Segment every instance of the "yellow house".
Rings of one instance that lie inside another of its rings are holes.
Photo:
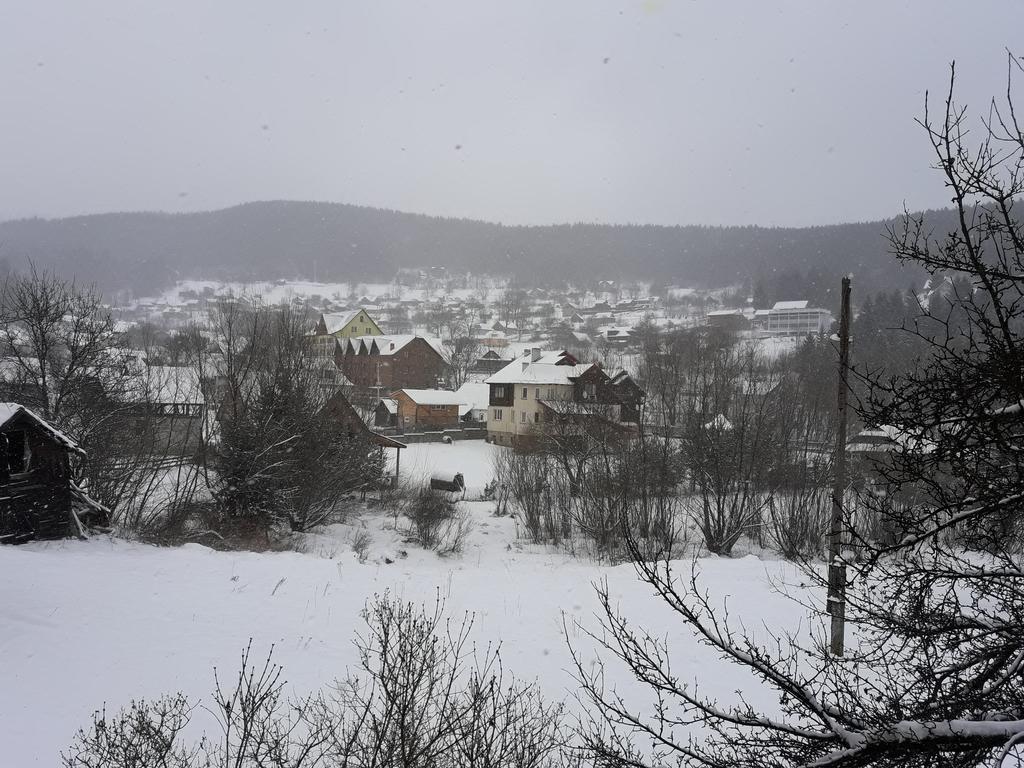
[[[336,339],[342,339],[369,336],[383,336],[381,329],[368,313],[362,307],[345,313],[321,313],[319,320],[313,334],[316,338],[318,353],[323,357],[333,358]]]

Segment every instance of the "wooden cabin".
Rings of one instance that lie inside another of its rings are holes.
[[[0,403],[0,543],[20,543],[36,539],[50,539],[83,534],[86,525],[106,525],[109,512],[106,508],[90,499],[74,482],[72,474],[72,461],[85,455],[83,450],[69,437],[49,424],[31,410],[17,403]]]

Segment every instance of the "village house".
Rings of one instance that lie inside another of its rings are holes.
[[[339,391],[328,398],[320,414],[322,418],[329,420],[335,425],[344,428],[348,435],[349,439],[363,439],[367,440],[380,449],[382,466],[387,463],[383,461],[383,454],[386,449],[395,449],[394,466],[394,480],[398,477],[400,468],[401,450],[407,447],[404,443],[374,432],[369,427],[350,402],[343,392]]]
[[[398,405],[396,399],[389,397],[380,399],[374,409],[373,416],[373,423],[376,428],[396,428],[398,425]]]
[[[461,421],[478,424],[486,422],[489,405],[489,387],[484,381],[466,381],[456,392],[460,400],[459,415]]]
[[[87,526],[108,524],[109,510],[88,497],[73,480],[72,463],[86,454],[71,438],[51,425],[29,409],[17,403],[0,403],[0,543],[20,543],[36,539],[58,538],[75,535],[82,536]]]
[[[318,357],[330,358],[334,356],[338,340],[358,337],[375,336],[383,335],[379,326],[365,309],[359,308],[342,313],[322,313],[313,332]]]
[[[459,427],[460,396],[452,391],[432,389],[402,389],[393,393],[392,398],[397,402],[397,422],[399,429],[406,430],[441,429]]]
[[[336,363],[360,395],[372,395],[375,402],[384,394],[405,388],[422,389],[433,389],[444,377],[447,367],[440,342],[419,336],[403,335],[399,336],[369,336],[345,339],[339,345],[336,352]]]
[[[545,425],[555,423],[569,416],[601,420],[615,424],[626,424],[630,418],[639,418],[639,404],[636,393],[639,389],[632,380],[617,374],[618,386],[597,363],[582,364],[567,351],[547,352],[533,347],[486,380],[489,390],[488,440],[502,445],[515,445],[545,429]],[[630,401],[623,409],[623,397],[628,394]]]
[[[497,351],[490,349],[478,358],[470,368],[469,373],[480,375],[478,374],[490,375],[498,372],[509,363],[509,359],[502,357]]]
[[[125,404],[125,411],[134,423],[134,431],[140,440],[127,448],[134,451],[142,450],[152,454],[166,455],[192,456],[201,452],[207,432],[205,398],[197,371],[190,367],[160,366],[145,366],[117,398]]]
[[[737,308],[711,311],[707,313],[706,318],[707,325],[725,330],[734,332],[744,330],[750,328],[750,319],[743,309]]]

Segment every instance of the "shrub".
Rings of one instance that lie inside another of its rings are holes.
[[[215,669],[215,690],[206,708],[216,723],[215,737],[189,742],[183,734],[196,707],[179,694],[150,701],[138,701],[112,718],[97,712],[90,727],[81,729],[61,759],[65,768],[211,768],[215,767],[324,768],[347,765],[452,768],[477,765],[498,768],[552,768],[570,763],[562,706],[545,702],[534,684],[523,684],[504,672],[497,648],[477,656],[470,641],[472,616],[457,625],[446,620],[440,599],[431,611],[391,601],[386,594],[373,600],[364,612],[368,631],[358,639],[359,674],[336,683],[329,693],[318,693],[302,698],[287,698],[281,669],[268,658],[262,665],[251,662],[251,647],[243,651],[239,674],[225,686]]]

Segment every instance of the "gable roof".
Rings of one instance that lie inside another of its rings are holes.
[[[386,356],[395,354],[417,339],[423,339],[439,356],[444,357],[442,342],[438,339],[410,334],[397,335],[362,336],[350,338],[344,346],[345,351],[365,354],[372,352],[375,346],[377,354]]]
[[[596,365],[592,364],[580,364],[564,350],[556,352],[544,352],[535,360],[528,354],[516,359],[486,380],[486,384],[570,384],[578,377]]]
[[[449,406],[453,405],[457,406],[463,404],[463,399],[458,393],[448,390],[426,389],[403,389],[396,392],[402,392],[418,405],[442,405]]]
[[[8,423],[23,414],[39,428],[50,435],[54,440],[69,450],[82,455],[85,453],[76,442],[63,432],[55,428],[29,408],[16,403],[2,402],[0,406],[0,429],[4,428]]]
[[[140,371],[132,386],[126,388],[124,399],[129,402],[149,402],[157,404],[203,404],[205,401],[198,373],[194,368],[181,366],[147,366],[144,370]]]
[[[485,382],[479,381],[466,381],[456,392],[460,399],[460,404],[468,407],[469,410],[474,410],[487,409],[489,404],[489,387]]]
[[[343,313],[322,313],[322,316],[326,330],[328,334],[333,334],[343,329],[357,317],[361,314],[366,314],[372,323],[372,319],[364,309],[360,307]]]

